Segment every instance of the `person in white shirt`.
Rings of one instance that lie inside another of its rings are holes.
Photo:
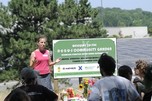
[[[134,86],[130,81],[125,78],[119,76],[115,76],[113,75],[115,71],[116,65],[114,58],[110,56],[105,53],[103,53],[100,58],[99,57],[98,63],[100,67],[100,72],[103,77],[95,83],[91,90],[91,92],[88,98],[88,101],[141,101],[140,95],[139,95]]]

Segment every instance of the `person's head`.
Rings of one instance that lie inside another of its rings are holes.
[[[36,41],[37,41],[37,45],[40,50],[44,50],[46,46],[47,39],[45,35],[38,35]]]
[[[19,88],[18,88],[14,90],[8,95],[10,96],[6,97],[4,101],[31,101],[31,100],[27,93],[23,90]]]
[[[133,73],[131,68],[129,66],[125,65],[121,66],[120,66],[118,70],[118,75],[123,77],[131,81]]]
[[[146,70],[145,68],[144,80],[145,88],[148,90],[152,88],[152,64],[148,64]]]
[[[116,66],[114,58],[110,56],[105,53],[103,53],[100,57],[98,61],[98,63],[100,67],[100,72],[102,75],[103,76],[109,76],[113,75],[113,74],[115,71]]]
[[[135,75],[139,75],[139,70],[136,68],[134,68],[134,71]]]
[[[27,84],[25,85],[36,84],[36,80],[37,76],[34,70],[30,68],[26,67],[27,68],[23,68],[21,71],[21,74],[20,74],[23,81],[23,83]]]
[[[136,62],[136,66],[135,68],[136,72],[135,70],[136,74],[138,71],[138,75],[142,78],[144,76],[145,70],[148,64],[145,60],[139,60],[137,61]]]

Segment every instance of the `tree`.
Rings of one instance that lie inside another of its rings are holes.
[[[56,22],[53,20],[57,19],[57,1],[55,0],[49,0],[51,1],[45,0],[12,0],[9,4],[10,11],[13,17],[14,15],[15,17],[13,24],[16,24],[16,26],[14,30],[14,34],[17,36],[10,38],[11,46],[13,48],[12,52],[14,57],[15,60],[16,58],[16,63],[14,63],[14,66],[20,69],[24,67],[28,66],[29,62],[30,53],[36,48],[35,39],[37,34],[45,34],[46,36],[50,36],[50,33],[47,29],[45,25],[48,23],[53,25],[53,21]],[[50,40],[49,38],[48,40]],[[49,42],[50,44],[50,41]]]
[[[78,3],[78,0],[74,1],[76,0],[65,0],[65,2],[63,4],[59,5],[59,22],[62,22],[61,28],[62,30],[62,32],[57,33],[57,39],[61,38],[65,39],[76,38],[88,38],[103,37],[107,37],[106,31],[102,29],[102,25],[93,19],[97,18],[96,17],[98,13],[97,9],[95,9],[91,8],[91,6],[89,2],[88,4],[88,0],[80,0]]]
[[[36,48],[35,39],[37,34],[44,34],[47,36],[48,40],[48,48],[52,50],[52,40],[55,39],[61,39],[82,38],[88,38],[103,37],[107,37],[106,31],[103,29],[101,24],[94,20],[98,14],[98,10],[96,9],[91,8],[90,3],[89,5],[88,0],[80,0],[79,2],[75,2],[75,0],[67,0],[62,4],[58,4],[56,0],[10,0],[7,10],[7,13],[2,6],[0,10],[3,10],[0,14],[5,14],[3,18],[5,18],[5,20],[1,19],[4,23],[5,27],[10,29],[10,33],[8,30],[5,35],[1,33],[2,38],[0,39],[2,44],[1,47],[3,47],[1,51],[0,49],[1,54],[3,52],[5,53],[1,56],[4,57],[11,57],[12,61],[11,62],[12,66],[20,71],[22,68],[28,66],[29,62],[29,58],[32,51]]]
[[[12,17],[10,17],[10,13],[8,8],[0,3],[0,17],[1,15],[0,20],[0,67],[3,67],[4,70],[4,67],[9,67],[11,65],[12,59],[12,49],[10,45],[10,37],[14,36],[13,35],[13,27],[11,23],[12,21]]]
[[[78,0],[65,0],[65,2],[63,4],[59,5],[59,17],[60,27],[62,30],[59,29],[57,34],[56,39],[70,39],[75,38],[73,39],[86,38],[95,38],[100,37],[102,38],[107,37],[106,31],[101,28],[103,27],[101,23],[96,21],[95,19],[98,13],[98,10],[96,9],[91,8],[91,6],[89,2],[88,4],[88,0],[80,0],[78,3]],[[80,83],[82,79],[80,77],[79,79],[79,83]]]

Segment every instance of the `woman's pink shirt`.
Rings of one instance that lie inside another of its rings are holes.
[[[46,74],[50,73],[49,62],[49,51],[47,50],[43,53],[42,53],[38,50],[36,50],[34,51],[35,55],[36,62],[34,66],[34,70],[38,71],[40,75]]]

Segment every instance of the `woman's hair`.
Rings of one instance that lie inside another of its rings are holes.
[[[27,93],[23,90],[19,88],[17,88],[11,92],[5,99],[4,101],[31,101],[31,100]]]
[[[42,38],[45,38],[47,41],[47,37],[44,35],[38,34],[36,37],[36,42],[40,42],[38,41]]]
[[[148,64],[145,60],[137,60],[136,63],[136,67],[134,67],[140,71],[140,73],[144,74],[145,72],[145,70]]]

